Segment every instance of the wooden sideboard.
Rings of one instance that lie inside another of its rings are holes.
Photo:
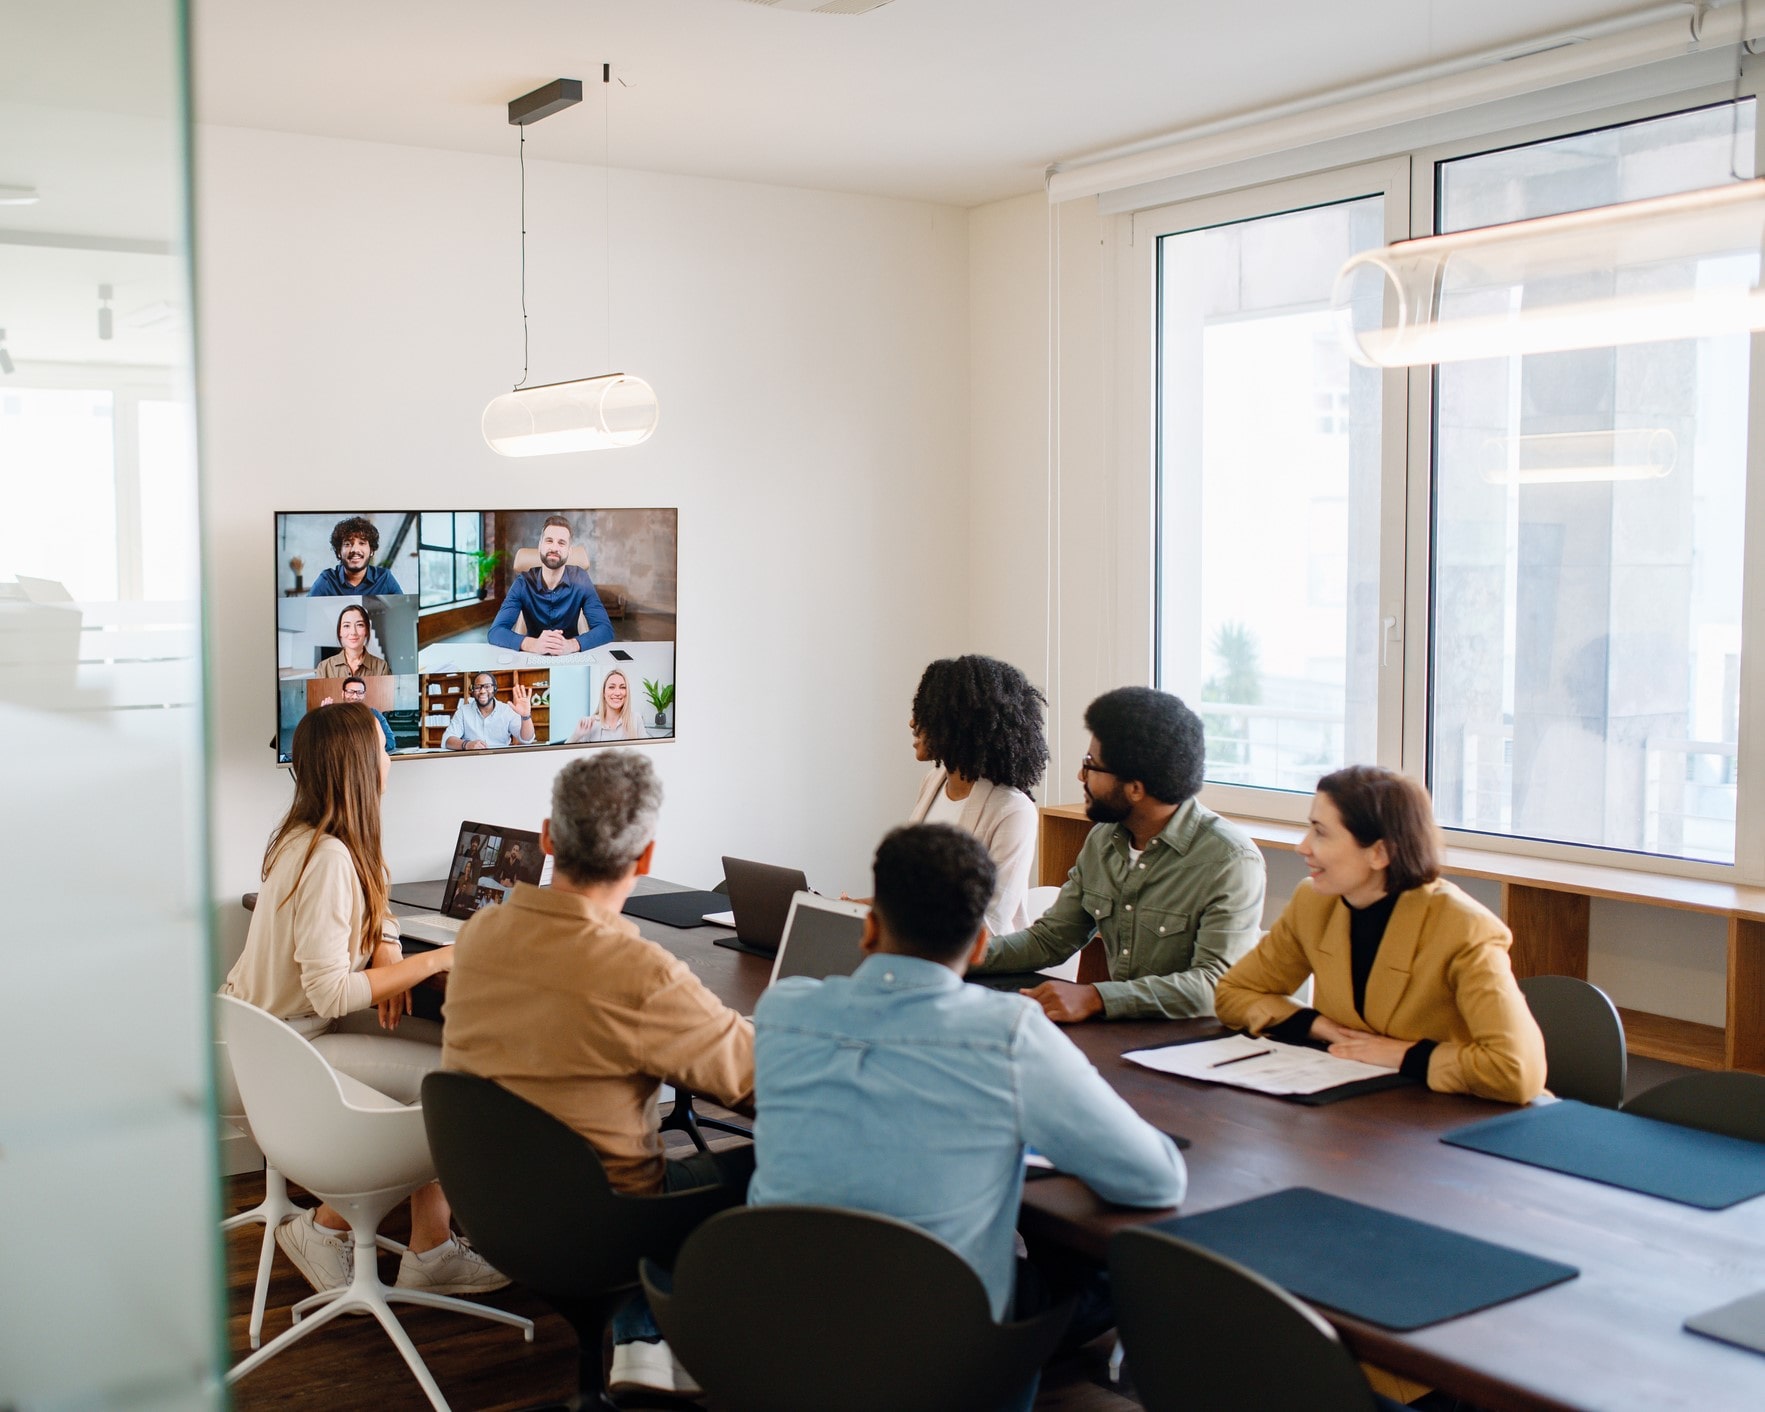
[[[1561,974],[1587,978],[1591,901],[1595,897],[1723,917],[1728,928],[1726,1025],[1718,1027],[1627,1009],[1621,1011],[1631,1052],[1698,1068],[1733,1068],[1765,1073],[1765,888],[1465,848],[1446,849],[1446,875],[1496,881],[1501,885],[1502,915],[1514,934],[1513,960],[1517,975]],[[1040,809],[1038,884],[1062,884],[1091,826],[1080,805],[1056,805]],[[1304,831],[1299,825],[1236,818],[1231,820],[1265,850],[1294,851]],[[1098,944],[1092,943],[1081,966],[1081,980],[1107,978],[1085,973]]]

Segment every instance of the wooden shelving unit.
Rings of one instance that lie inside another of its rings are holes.
[[[1513,964],[1517,975],[1558,974],[1587,977],[1590,900],[1596,897],[1726,917],[1728,929],[1726,1025],[1717,1027],[1627,1009],[1621,1012],[1631,1053],[1700,1068],[1730,1068],[1765,1072],[1765,888],[1465,848],[1448,848],[1445,873],[1500,882],[1503,918],[1514,933]],[[1044,886],[1063,883],[1091,826],[1081,805],[1057,805],[1040,809],[1038,882]],[[1299,825],[1232,818],[1261,848],[1293,851],[1304,833]]]
[[[420,677],[420,745],[425,750],[442,748],[447,726],[462,700],[467,698],[469,680],[486,673],[482,671],[426,673]],[[531,669],[486,669],[497,682],[497,699],[506,704],[511,703],[513,686],[518,682],[534,692],[532,712],[536,744],[549,742],[549,668]]]

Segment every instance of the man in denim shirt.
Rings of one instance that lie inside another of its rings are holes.
[[[1025,992],[1057,1023],[1130,1018],[1210,1016],[1214,1013],[1214,988],[1222,975],[1255,946],[1261,934],[1266,871],[1262,855],[1248,836],[1195,799],[1204,778],[1205,741],[1202,721],[1176,696],[1146,687],[1122,687],[1104,694],[1088,706],[1084,721],[1093,734],[1078,772],[1092,828],[1055,903],[1028,929],[994,939],[976,969],[991,972],[1033,971],[1060,963],[1098,936],[1107,958],[1109,979],[1088,985],[1049,980]]]
[[[1035,1004],[1017,995],[964,984],[962,976],[987,945],[982,919],[994,888],[994,867],[984,847],[970,834],[945,824],[897,828],[882,841],[874,861],[874,902],[863,931],[866,958],[851,977],[783,979],[764,993],[755,1013],[757,1171],[748,1196],[752,1204],[819,1204],[879,1212],[916,1224],[953,1247],[981,1276],[995,1319],[1010,1316],[1016,1271],[1015,1232],[1027,1144],[1116,1204],[1149,1208],[1175,1207],[1185,1193],[1185,1164],[1170,1140],[1141,1120]]]

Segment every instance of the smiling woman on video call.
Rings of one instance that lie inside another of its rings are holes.
[[[628,679],[623,671],[616,668],[608,673],[602,685],[599,705],[594,713],[580,719],[576,728],[568,737],[569,743],[642,739],[644,734]]]
[[[369,617],[364,608],[352,603],[340,612],[336,632],[341,651],[320,662],[315,674],[320,677],[379,676],[390,674],[386,660],[367,652],[371,628]]]
[[[1440,875],[1440,841],[1428,793],[1414,780],[1375,766],[1350,766],[1320,779],[1299,853],[1309,871],[1271,931],[1219,981],[1214,1000],[1223,1024],[1290,1043],[1324,1042],[1332,1054],[1400,1071],[1438,1089],[1515,1103],[1527,1103],[1544,1089],[1544,1042],[1509,965],[1510,931],[1501,920]],[[1310,975],[1316,978],[1315,1008],[1303,1008],[1289,997]]]

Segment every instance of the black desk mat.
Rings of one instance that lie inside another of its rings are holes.
[[[1528,1108],[1443,1134],[1442,1142],[1703,1209],[1719,1210],[1765,1193],[1765,1145],[1568,1100]]]
[[[1154,1226],[1244,1265],[1308,1301],[1385,1328],[1405,1332],[1484,1309],[1555,1285],[1579,1275],[1575,1268],[1307,1188],[1295,1187],[1196,1216],[1178,1217]]]
[[[702,925],[706,914],[730,910],[728,895],[705,891],[673,891],[630,895],[622,909],[625,914],[676,928],[690,928]]]

